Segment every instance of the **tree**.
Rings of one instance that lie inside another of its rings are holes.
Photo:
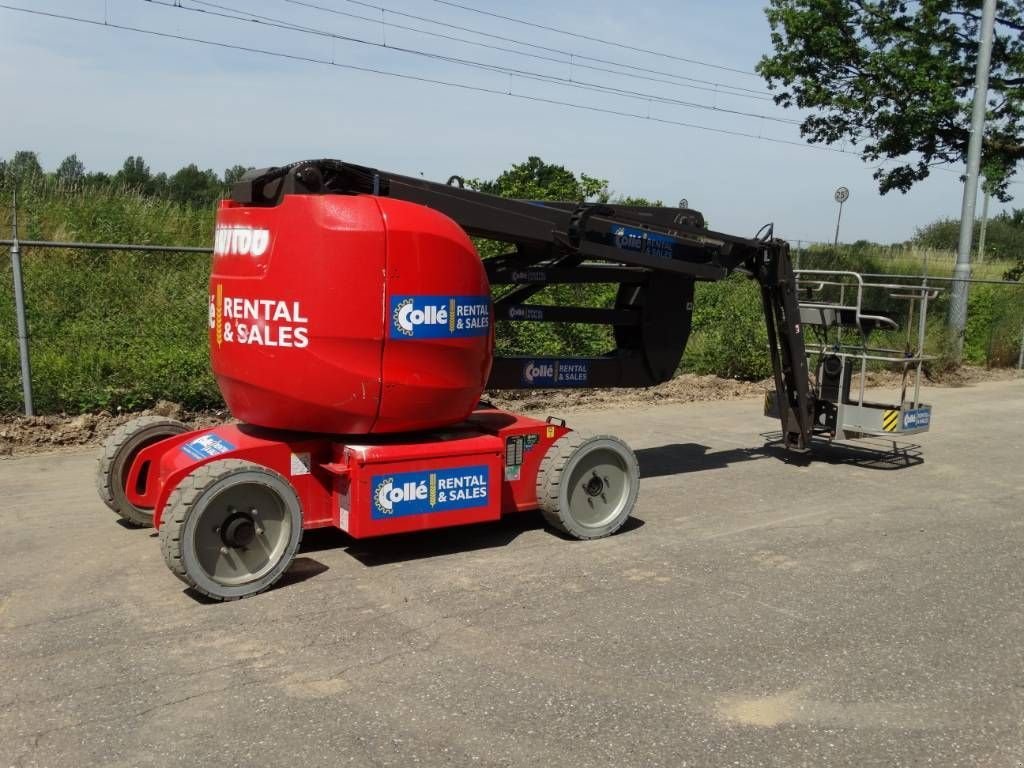
[[[37,155],[34,151],[17,151],[13,158],[7,163],[5,171],[5,182],[14,185],[29,183],[43,177],[43,171]]]
[[[1011,212],[1003,212],[989,219],[987,226],[985,259],[1013,259],[1024,254],[1024,209],[1015,209]],[[947,218],[938,220],[916,230],[913,240],[915,245],[942,250],[955,251],[958,245],[959,235],[959,220]],[[972,241],[976,246],[979,241],[980,221],[975,221]]]
[[[237,164],[225,170],[224,175],[224,181],[225,185],[229,186],[240,180],[245,173],[252,168]]]
[[[114,177],[115,183],[129,189],[145,193],[150,191],[151,173],[142,156],[128,156],[121,169]]]
[[[106,187],[110,185],[112,180],[111,176],[104,172],[90,172],[86,174],[84,181],[84,186],[96,188],[97,187]]]
[[[168,192],[172,199],[198,206],[210,206],[224,193],[224,186],[217,174],[212,169],[202,170],[194,163],[182,168],[168,179]]]
[[[467,186],[480,191],[511,198],[559,201],[575,201],[594,200],[605,203],[608,199],[608,182],[582,173],[578,177],[563,166],[548,164],[538,157],[530,156],[525,163],[516,164],[492,181],[482,181],[478,179],[467,180]]]
[[[468,179],[465,184],[470,188],[504,197],[530,200],[607,202],[610,195],[607,181],[582,173],[578,176],[563,166],[545,163],[540,157],[531,156],[524,162],[513,165],[493,180]],[[612,344],[608,329],[573,323],[500,323],[496,330],[496,345],[501,354],[603,354]],[[615,291],[608,285],[552,285],[543,289],[534,299],[540,303],[600,307],[608,307],[614,303]],[[474,242],[481,257],[485,259],[507,252],[510,247],[505,243],[476,238]],[[499,296],[510,288],[500,285],[494,295]]]
[[[774,54],[763,57],[757,67],[780,105],[813,111],[801,124],[801,134],[811,143],[835,144],[846,140],[857,145],[865,162],[900,160],[898,167],[878,168],[874,175],[883,194],[895,189],[904,192],[929,175],[932,166],[964,163],[967,153],[980,22],[979,0],[769,0],[768,17]],[[1000,200],[1010,200],[1007,185],[1024,153],[1024,0],[1001,0],[997,14],[989,82],[988,119],[982,153],[982,170]]]
[[[651,201],[647,198],[630,196],[612,195],[608,202],[619,205],[647,207],[652,206],[662,206],[665,204],[660,200]]]
[[[147,193],[154,196],[165,197],[169,197],[169,180],[166,172],[160,172],[152,176],[152,177],[147,189]]]
[[[79,185],[85,177],[85,171],[84,164],[79,159],[76,154],[71,154],[64,159],[58,167],[55,173],[55,177],[60,184],[70,188]]]

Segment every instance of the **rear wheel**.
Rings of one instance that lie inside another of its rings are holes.
[[[639,485],[639,467],[634,453],[624,441],[611,435],[587,436],[571,431],[554,442],[542,460],[537,481],[538,502],[546,520],[555,528],[577,539],[594,539],[610,535],[619,529],[629,517],[636,503]]]
[[[126,482],[128,473],[135,459],[143,449],[169,437],[185,433],[188,429],[181,421],[159,416],[142,416],[127,422],[115,430],[104,443],[98,460],[96,479],[99,496],[104,503],[127,523],[135,527],[147,527],[152,525],[153,510],[133,505],[126,497]]]
[[[270,469],[248,461],[228,459],[205,464],[186,476],[172,493],[162,519],[159,535],[165,563],[178,578],[200,593],[218,600],[232,600],[257,594],[271,587],[289,567],[298,549],[302,534],[301,506],[295,491],[285,478]]]

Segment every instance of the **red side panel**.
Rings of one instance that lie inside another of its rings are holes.
[[[339,479],[338,485],[336,525],[356,538],[370,537],[452,526],[497,519],[501,516],[501,442],[498,438],[472,430],[465,430],[446,439],[439,437],[420,443],[400,443],[363,446],[358,445],[336,446],[338,458],[347,465],[348,475]]]
[[[420,442],[388,441],[365,445],[335,445],[334,465],[345,468],[337,483],[336,516],[334,524],[354,537],[361,538],[438,528],[496,519],[503,514],[537,509],[536,483],[541,460],[553,442],[569,431],[566,427],[494,409],[480,409],[466,422],[445,432],[420,436]]]
[[[555,441],[570,431],[563,423],[551,423],[526,416],[496,409],[479,409],[469,419],[468,424],[495,435],[502,441],[503,457],[502,512],[507,514],[519,511],[535,510],[538,506],[536,489],[541,460]]]
[[[242,424],[231,424],[169,438],[143,450],[134,462],[127,480],[127,496],[132,503],[154,510],[154,525],[159,528],[172,491],[192,472],[207,463],[221,459],[245,459],[278,472],[293,486],[301,502],[304,529],[334,526],[360,538],[431,529],[499,519],[502,514],[537,509],[536,486],[540,462],[552,443],[569,431],[566,427],[494,409],[480,409],[467,421],[443,431],[419,434],[414,438],[368,437],[365,443],[340,444],[330,438],[290,434]]]
[[[271,469],[283,476],[295,490],[301,503],[304,529],[331,525],[336,517],[332,503],[335,477],[321,466],[330,461],[331,444],[325,439],[298,438],[293,440],[281,439],[286,436],[248,425],[230,424],[207,430],[201,430],[160,442],[139,453],[129,474],[127,488],[129,501],[154,509],[154,526],[159,529],[170,495],[186,476],[204,464],[221,459],[244,459]],[[149,467],[141,483],[137,469],[149,463]]]

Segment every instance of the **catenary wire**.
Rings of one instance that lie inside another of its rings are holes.
[[[133,26],[10,5],[6,3],[0,3],[0,9],[94,26],[152,36],[160,38],[194,43],[229,50],[252,53],[299,62],[318,64],[343,69],[456,88],[467,91],[504,96],[530,102],[559,106],[602,114],[642,120],[667,125],[803,148],[813,150],[855,156],[853,152],[833,147],[810,145],[803,142],[681,121],[655,116],[583,104],[446,80],[431,78],[358,65],[342,63],[284,52],[265,49]]]
[[[483,70],[512,75],[519,78],[601,93],[608,93],[649,103],[653,102],[771,121],[791,125],[800,125],[801,121],[758,113],[682,100],[647,92],[631,91],[610,86],[492,64],[383,43],[296,24],[289,21],[203,0],[192,0],[193,6],[187,5],[180,0],[142,0],[148,3],[185,11],[200,13],[234,21],[251,22],[274,28],[371,46]],[[193,5],[207,6],[200,8]]]
[[[486,16],[535,28],[623,49],[669,59],[734,73],[752,76],[758,76],[756,72],[716,64],[692,58],[682,57],[676,55],[617,42],[559,28],[545,25],[523,19],[503,15],[490,11],[473,7],[448,0],[432,0],[437,3]]]
[[[654,74],[726,89],[739,92],[730,95],[749,94],[753,97],[769,100],[773,99],[762,89],[755,89],[689,77],[666,71],[590,56],[577,52],[546,46],[434,19],[359,0],[344,0],[348,3],[373,10],[465,32],[518,45],[571,57],[571,62],[588,61],[615,66],[649,74]],[[308,0],[280,0],[287,3],[347,17],[352,15],[334,8],[319,5]],[[376,23],[381,23],[381,19],[371,19]]]
[[[645,81],[653,82],[734,97],[773,102],[772,96],[746,90],[729,90],[737,87],[728,84],[671,74],[676,80],[669,80],[662,77],[657,77],[582,63],[578,55],[572,52],[565,52],[519,41],[509,41],[541,50],[548,50],[570,58],[566,59],[511,48],[397,23],[383,19],[364,16],[299,0],[279,0],[285,3],[374,24],[483,48],[548,62]],[[613,66],[633,67],[613,62]],[[429,21],[434,24],[443,25],[441,21]],[[386,12],[394,14],[399,13],[389,10]],[[501,40],[507,39],[497,36]]]

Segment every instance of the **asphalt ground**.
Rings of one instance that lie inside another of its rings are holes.
[[[152,531],[122,529],[95,496],[92,451],[0,460],[0,765],[23,766],[968,766],[1024,766],[1024,614],[1022,610],[1024,523],[1024,380],[927,391],[935,410],[932,432],[901,443],[898,455],[830,448],[807,466],[786,462],[759,434],[773,429],[754,400],[569,413],[573,427],[622,435],[637,449],[644,478],[635,522],[610,539],[579,544],[549,533],[533,513],[475,527],[362,542],[328,531],[308,535],[299,558],[280,586],[256,598],[225,604],[200,603],[165,569]]]

